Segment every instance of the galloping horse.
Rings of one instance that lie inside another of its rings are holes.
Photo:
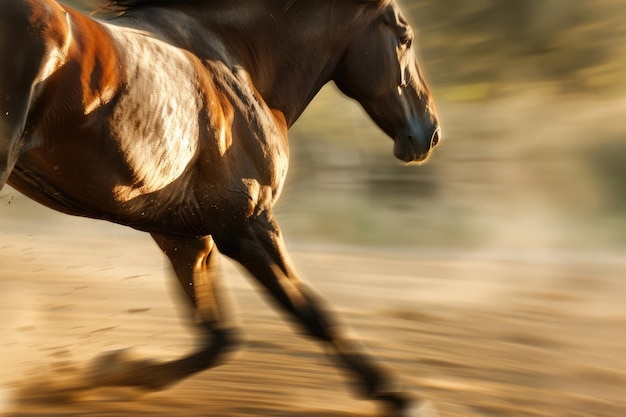
[[[394,0],[113,0],[109,5],[117,14],[106,21],[95,20],[50,0],[0,0],[0,188],[6,183],[43,205],[69,214],[111,221],[148,232],[169,259],[192,307],[197,327],[202,330],[202,344],[189,355],[169,362],[126,361],[111,355],[110,362],[121,361],[124,366],[109,367],[93,385],[132,386],[157,390],[216,364],[238,343],[237,327],[225,318],[225,306],[220,293],[219,252],[239,262],[310,335],[325,344],[333,356],[358,379],[361,396],[385,403],[387,415],[402,416],[417,415],[410,395],[398,389],[390,375],[337,329],[316,295],[299,280],[290,261],[272,208],[280,194],[289,165],[287,131],[324,84],[333,80],[343,93],[359,102],[373,120],[394,141],[393,154],[404,162],[425,162],[441,136],[433,102],[412,48],[413,32]]]

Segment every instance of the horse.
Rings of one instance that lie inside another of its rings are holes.
[[[434,104],[416,57],[413,31],[395,0],[114,0],[101,6],[113,14],[97,20],[51,0],[0,0],[0,188],[6,183],[35,201],[64,213],[118,223],[149,233],[168,259],[190,305],[195,326],[200,330],[200,344],[187,355],[172,361],[129,360],[115,354],[107,355],[93,386],[122,386],[158,390],[221,363],[241,342],[238,326],[228,319],[228,305],[222,293],[221,254],[239,262],[266,291],[272,300],[310,336],[325,346],[331,357],[357,381],[357,394],[384,407],[384,415],[416,417],[421,400],[399,386],[395,376],[339,329],[321,297],[299,278],[290,259],[273,209],[285,181],[289,158],[288,131],[320,89],[332,80],[343,94],[359,102],[367,114],[393,142],[393,155],[405,163],[424,164],[442,136]]]

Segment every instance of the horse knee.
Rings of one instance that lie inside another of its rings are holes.
[[[223,350],[230,351],[239,349],[243,344],[243,340],[240,329],[227,329],[219,331],[219,335],[220,341],[223,347]]]
[[[215,329],[211,331],[211,337],[204,350],[208,351],[210,356],[214,357],[215,365],[222,363],[227,357],[241,348],[243,344],[243,340],[241,333],[238,329],[230,328],[232,329]]]

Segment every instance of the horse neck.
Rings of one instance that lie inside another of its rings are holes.
[[[197,2],[198,8],[183,6],[178,10],[184,14],[184,34],[170,34],[201,58],[212,59],[216,54],[231,67],[245,70],[259,93],[270,108],[283,114],[288,126],[294,123],[324,84],[331,80],[334,71],[347,45],[346,39],[355,21],[354,13],[339,12],[334,1],[303,1],[297,6],[290,7],[275,0]],[[154,28],[172,27],[171,20],[165,25],[161,25],[152,17]],[[193,32],[193,42],[182,39]],[[195,22],[195,29],[189,30],[191,21]]]
[[[282,111],[289,127],[295,122],[310,102],[325,84],[330,81],[340,58],[338,51],[341,47],[338,33],[331,30],[330,23],[326,12],[311,13],[304,9],[299,15],[293,17],[272,15],[278,20],[261,25],[251,25],[245,29],[253,31],[250,35],[236,38],[244,43],[242,51],[250,51],[240,57],[255,86],[270,108]]]
[[[271,109],[282,112],[289,127],[295,122],[323,85],[329,82],[346,46],[345,35],[350,32],[341,33],[348,25],[331,16],[347,16],[347,13],[333,13],[332,1],[320,1],[314,2],[300,1],[298,6],[290,8],[274,0],[249,0],[246,12],[231,6],[235,19],[229,23],[227,19],[212,20],[211,25],[219,25],[220,31],[225,34],[224,40],[231,44],[231,50],[240,52],[237,60],[249,74],[257,90]],[[227,2],[233,4],[239,2]]]

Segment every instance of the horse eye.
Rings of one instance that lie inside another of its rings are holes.
[[[408,49],[411,47],[412,43],[412,38],[408,37],[401,39],[401,44],[404,48]]]

